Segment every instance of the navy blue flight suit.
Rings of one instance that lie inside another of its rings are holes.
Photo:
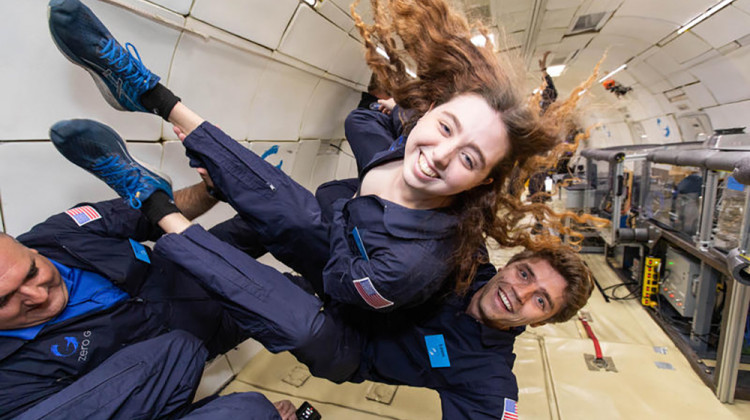
[[[155,240],[162,232],[156,229],[138,212],[118,199],[90,205],[103,217],[80,226],[64,213],[55,215],[17,238],[19,242],[66,266],[94,272],[106,278],[132,296],[107,309],[81,315],[43,328],[34,340],[0,336],[0,418],[12,417],[63,389],[99,365],[123,347],[163,334],[172,329],[184,329],[204,340],[211,356],[225,352],[245,338],[220,305],[212,300],[194,280],[194,275],[145,248],[151,260],[150,264],[137,259],[129,239],[137,241]],[[73,337],[80,346],[69,356],[57,356],[51,352],[52,346],[67,345],[66,337]],[[113,397],[104,394],[104,399]]]
[[[316,375],[336,382],[372,380],[378,382],[433,388],[440,394],[444,419],[482,419],[501,418],[507,400],[516,401],[518,392],[516,380],[512,372],[514,339],[524,328],[516,328],[506,331],[495,330],[484,326],[465,313],[472,295],[496,273],[489,263],[481,267],[471,292],[464,297],[453,295],[444,300],[409,310],[387,313],[366,312],[335,301],[325,306],[321,300],[297,286],[293,281],[272,268],[262,264],[195,225],[180,234],[167,234],[157,241],[154,250],[194,274],[211,295],[222,302],[237,324],[248,334],[258,340],[272,352],[289,350]],[[433,367],[426,342],[426,336],[442,336],[449,366]],[[355,326],[351,322],[353,308],[357,316],[368,315],[371,320]]]
[[[320,206],[313,195],[282,172],[239,144],[208,122],[204,122],[183,141],[193,165],[207,168],[215,183],[242,218],[262,238],[263,244],[275,257],[302,275],[320,295],[324,294],[332,299],[365,309],[386,312],[402,307],[411,307],[424,302],[442,287],[452,267],[451,262],[457,216],[446,210],[412,210],[373,196],[366,196],[335,202],[332,222],[328,225],[322,218]],[[403,147],[378,154],[366,169],[403,157]]]
[[[279,420],[280,415],[271,402],[261,394],[250,392],[205,398],[196,404],[192,404],[194,394],[202,375],[207,352],[201,341],[185,331],[175,330],[159,336],[124,347],[80,379],[18,416],[16,420],[59,419],[79,418],[93,420],[176,418],[196,420],[203,419],[231,418],[239,414],[243,418]]]
[[[358,108],[349,113],[345,120],[345,135],[354,155],[357,165],[357,173],[361,175],[363,171],[374,155],[389,148],[396,138],[402,135],[403,128],[401,119],[407,117],[397,105],[389,116],[377,110]]]

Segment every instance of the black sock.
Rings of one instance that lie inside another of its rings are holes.
[[[164,217],[173,213],[180,213],[180,211],[168,194],[161,190],[155,190],[142,204],[141,210],[148,220],[155,225]]]
[[[148,110],[160,116],[167,121],[170,113],[174,107],[181,99],[173,94],[171,91],[160,83],[158,83],[155,87],[146,92],[141,95],[140,100],[141,104]]]

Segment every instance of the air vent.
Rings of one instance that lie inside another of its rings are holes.
[[[688,99],[687,95],[682,88],[678,88],[662,92],[670,103],[685,101]]]
[[[579,16],[574,22],[569,29],[568,34],[574,34],[586,32],[597,31],[602,27],[606,20],[611,14],[613,12],[608,12],[600,12],[589,14]]]

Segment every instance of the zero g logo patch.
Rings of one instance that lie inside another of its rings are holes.
[[[82,333],[83,338],[79,343],[79,339],[75,337],[69,336],[64,337],[65,344],[54,344],[50,346],[50,351],[54,356],[61,357],[68,357],[78,353],[78,362],[85,362],[87,359],[91,342],[92,333],[88,330]]]
[[[57,344],[51,345],[50,350],[53,355],[60,357],[66,357],[70,356],[75,353],[79,346],[78,341],[75,337],[69,337],[64,337],[66,344],[62,348]]]

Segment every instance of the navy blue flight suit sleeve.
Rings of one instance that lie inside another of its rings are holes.
[[[80,225],[69,215],[64,212],[51,216],[45,221],[36,225],[27,233],[20,235],[17,239],[28,246],[34,246],[35,238],[41,236],[48,237],[52,231],[55,235],[76,234],[94,234],[104,237],[109,237],[122,239],[131,238],[139,242],[157,239],[163,232],[148,221],[141,211],[133,209],[120,198],[96,203],[80,203],[73,207],[92,206],[102,217]]]
[[[194,225],[180,234],[168,234],[159,239],[155,246],[155,252],[169,259],[193,274],[197,280],[212,297],[219,301],[241,329],[249,336],[261,342],[269,351],[276,352],[290,350],[301,363],[306,364],[314,375],[338,382],[347,381],[360,365],[362,338],[359,332],[347,325],[329,309],[322,310],[322,301],[299,287],[287,277],[273,268],[260,263],[239,250],[209,234],[198,225]]]
[[[208,122],[204,122],[185,139],[184,144],[193,166],[201,166],[207,169],[218,189],[227,197],[228,201],[252,230],[259,234],[266,249],[280,261],[299,273],[315,287],[316,291],[322,292],[322,272],[328,257],[328,240],[327,227],[321,218],[320,206],[312,193],[293,180],[289,176],[231,138]]]
[[[16,239],[27,247],[35,249],[47,257],[61,262],[70,260],[72,254],[76,259],[78,268],[99,273],[127,292],[132,295],[138,292],[147,274],[149,264],[135,258],[134,250],[127,238],[139,242],[157,239],[163,232],[148,221],[139,210],[132,209],[122,198],[96,203],[81,203],[74,208],[85,206],[92,208],[94,212],[88,212],[92,220],[79,220],[80,224],[65,212],[51,216],[45,221],[33,227],[29,232],[19,235]],[[147,253],[151,252],[149,248],[145,247]]]
[[[345,121],[345,136],[352,149],[357,165],[358,175],[362,173],[363,168],[370,162],[375,154],[388,149],[396,138],[400,137],[403,128],[400,117],[402,113],[400,108],[396,106],[391,114],[387,115],[379,111],[358,108],[349,113]]]
[[[241,250],[245,253],[254,258],[258,258],[267,253],[267,249],[263,244],[263,240],[255,229],[238,215],[234,217],[216,225],[208,230],[209,232],[221,240],[228,243]]]
[[[166,334],[128,346],[114,354],[96,368],[80,378],[70,385],[20,415],[17,420],[46,419],[149,419],[180,415],[186,411],[191,403],[205,364],[207,352],[199,340],[186,332],[176,330]]]
[[[271,420],[281,420],[280,416],[273,404],[262,394],[255,392],[244,392],[240,393],[235,393],[219,397],[207,403],[192,411],[181,419],[197,420],[236,419]]]

